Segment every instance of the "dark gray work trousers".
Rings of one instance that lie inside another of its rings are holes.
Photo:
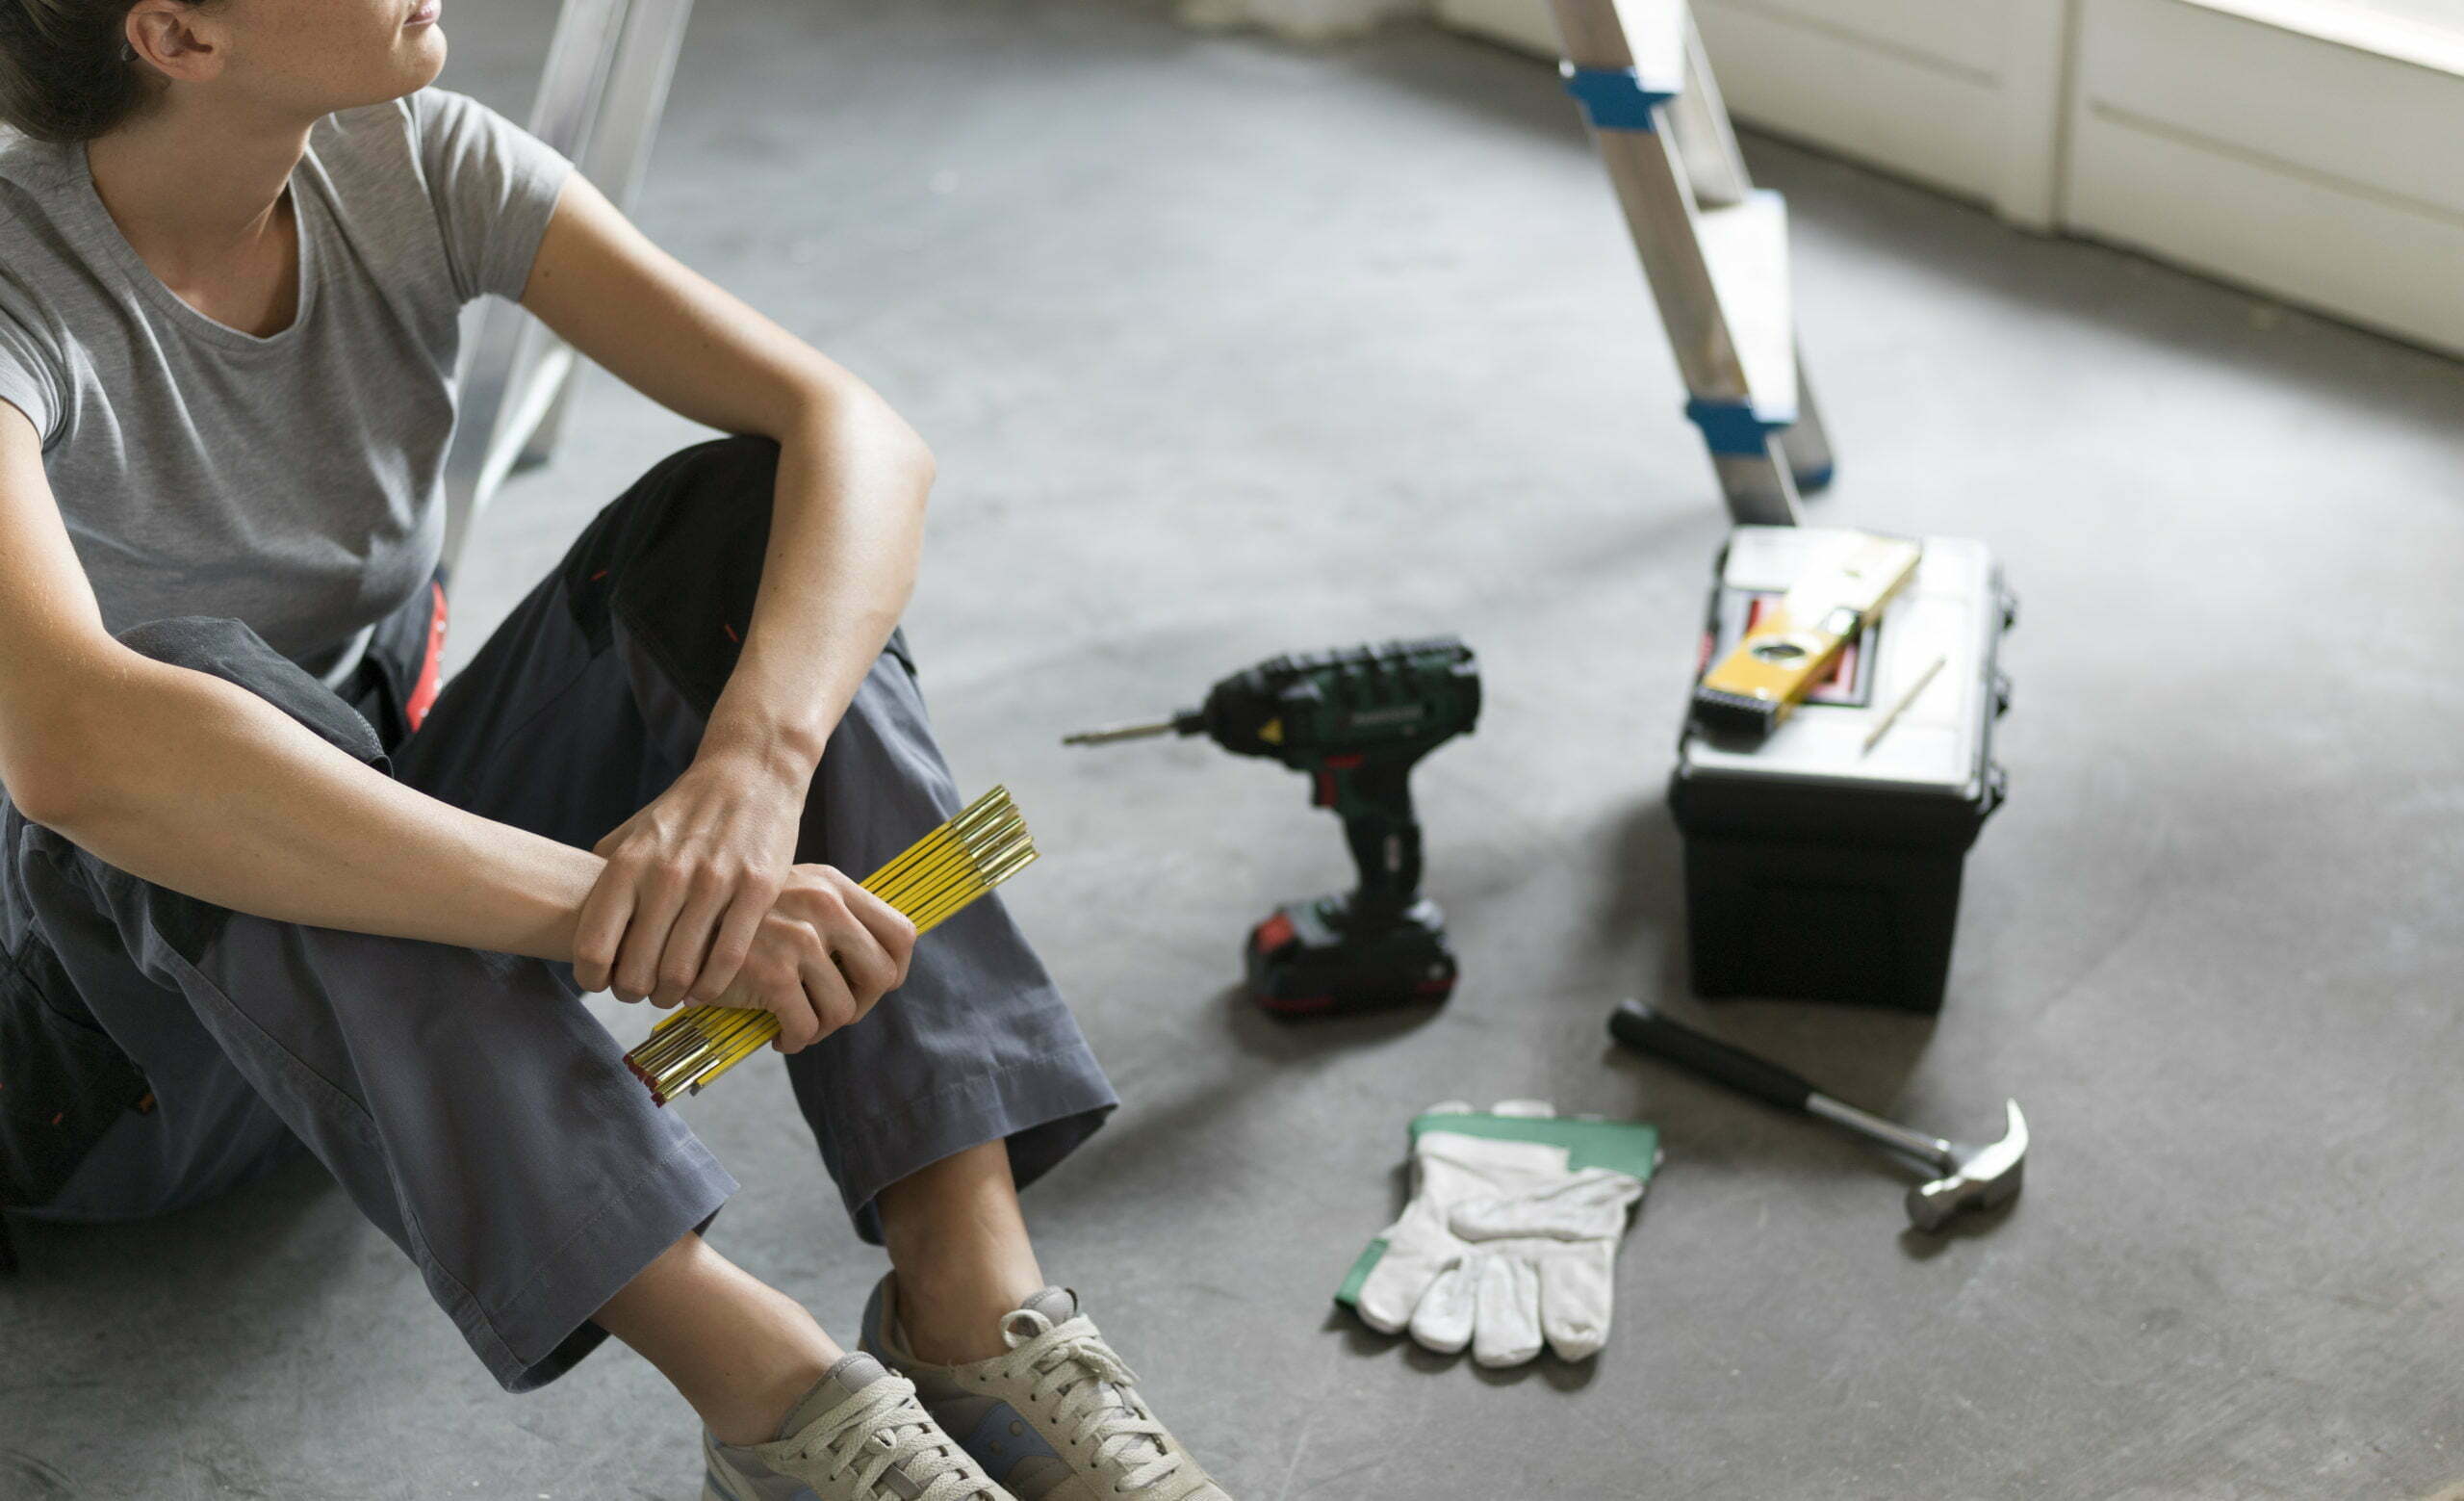
[[[562,1374],[605,1337],[589,1317],[664,1248],[709,1220],[738,1185],[673,1110],[658,1108],[620,1060],[624,1047],[579,1003],[569,967],[500,953],[270,920],[216,906],[128,875],[7,807],[0,811],[0,912],[6,1077],[21,1135],[51,1123],[46,1088],[76,1104],[77,1078],[136,1081],[143,1109],[110,1095],[111,1120],[32,1214],[64,1221],[139,1218],[192,1203],[254,1178],[304,1146],[419,1267],[431,1294],[506,1389],[531,1389]],[[385,623],[352,690],[338,696],[234,620],[188,617],[133,628],[122,638],[137,651],[248,687],[353,756],[450,805],[586,848],[663,789],[689,762],[747,625],[766,542],[778,448],[735,437],[671,454],[599,515],[566,556],[428,706],[441,630],[425,598]],[[861,1236],[879,1242],[875,1195],[910,1173],[969,1146],[1006,1138],[1019,1183],[1037,1178],[1089,1135],[1117,1101],[1050,979],[997,898],[986,898],[918,944],[908,980],[862,1021],[784,1060],[795,1097]],[[867,874],[962,805],[931,733],[903,636],[893,635],[830,740],[805,808],[797,859]]]

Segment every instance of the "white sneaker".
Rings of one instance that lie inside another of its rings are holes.
[[[917,1402],[913,1384],[891,1374],[867,1354],[850,1354],[837,1362],[793,1409],[774,1441],[753,1445],[722,1445],[706,1429],[702,1437],[706,1469],[701,1501],[1014,1501],[933,1420]]]
[[[865,1309],[860,1347],[913,1382],[923,1408],[1019,1501],[1230,1501],[1227,1495],[1152,1414],[1135,1389],[1136,1377],[1107,1344],[1067,1289],[1045,1288],[1004,1318],[1001,1331],[1010,1352],[990,1359],[953,1366],[932,1366],[911,1355],[896,1319],[892,1279],[885,1277]]]

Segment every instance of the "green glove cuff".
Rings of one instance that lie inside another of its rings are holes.
[[[1445,1132],[1497,1140],[1532,1142],[1566,1148],[1571,1171],[1598,1167],[1624,1173],[1647,1184],[1659,1161],[1657,1127],[1645,1123],[1567,1117],[1533,1117],[1450,1112],[1420,1115],[1411,1123],[1410,1132],[1415,1143],[1425,1132]]]

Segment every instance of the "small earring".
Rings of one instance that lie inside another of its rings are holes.
[[[136,62],[137,56],[133,43],[124,42],[121,57],[122,62]]]

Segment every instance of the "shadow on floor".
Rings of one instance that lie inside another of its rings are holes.
[[[141,1385],[146,1405],[210,1425],[215,1410],[281,1385],[279,1370],[299,1358],[277,1337],[251,1337],[254,1308],[315,1307],[366,1280],[347,1245],[376,1234],[346,1201],[324,1167],[302,1152],[264,1177],[200,1204],[143,1220],[100,1225],[12,1220],[22,1265],[17,1276],[0,1281],[0,1308],[14,1304],[12,1321],[37,1325],[56,1315],[73,1326],[89,1359],[83,1373],[39,1380],[101,1386]],[[17,1478],[8,1467],[15,1458],[0,1450],[0,1477]],[[37,1471],[27,1484],[55,1484]],[[208,1351],[212,1359],[168,1353]],[[83,1493],[72,1488],[34,1495]]]

